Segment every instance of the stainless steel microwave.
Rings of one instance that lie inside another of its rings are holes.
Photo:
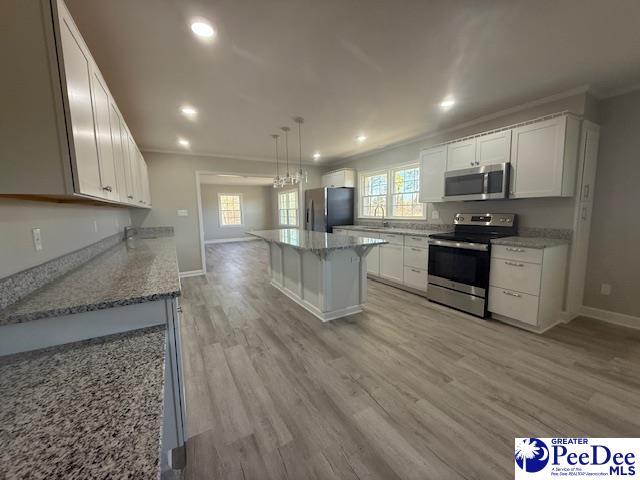
[[[472,168],[450,171],[445,173],[444,200],[457,201],[499,199],[508,198],[510,166],[510,163],[501,163]]]

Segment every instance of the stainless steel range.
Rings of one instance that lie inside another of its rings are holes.
[[[429,238],[428,271],[428,283],[427,296],[430,300],[483,318],[487,316],[487,299],[489,284],[491,239],[517,234],[517,216],[513,214],[477,214],[459,213],[454,218],[454,232],[433,234]]]

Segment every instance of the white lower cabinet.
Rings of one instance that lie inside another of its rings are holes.
[[[395,244],[386,244],[379,247],[380,249],[380,277],[399,283],[403,283],[404,280],[403,245]]]
[[[547,247],[542,249],[513,246],[494,246],[491,255],[490,284],[488,300],[488,308],[494,318],[539,332],[547,329],[561,321],[562,315],[568,252],[568,245],[562,244]]]
[[[417,268],[413,267],[405,266],[404,269],[404,285],[422,291],[426,291],[427,287],[428,279],[427,270]]]
[[[373,247],[367,256],[367,273],[374,275],[380,275],[380,247]]]

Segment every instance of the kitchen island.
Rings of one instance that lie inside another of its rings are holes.
[[[360,312],[366,300],[367,282],[366,255],[373,247],[387,243],[384,239],[341,235],[292,228],[284,229],[253,231],[247,233],[265,240],[269,246],[271,284],[304,308],[325,322]]]

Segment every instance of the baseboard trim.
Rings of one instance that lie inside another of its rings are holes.
[[[181,272],[179,272],[179,277],[182,278],[192,277],[197,276],[204,275],[204,271],[201,268],[200,270],[196,270]]]
[[[617,325],[635,329],[640,329],[640,317],[605,310],[586,306],[582,306],[580,311],[581,315]]]
[[[251,241],[260,240],[260,238],[256,237],[238,237],[236,238],[215,239],[213,240],[205,240],[204,243],[206,245],[210,244],[231,243],[236,242]]]

